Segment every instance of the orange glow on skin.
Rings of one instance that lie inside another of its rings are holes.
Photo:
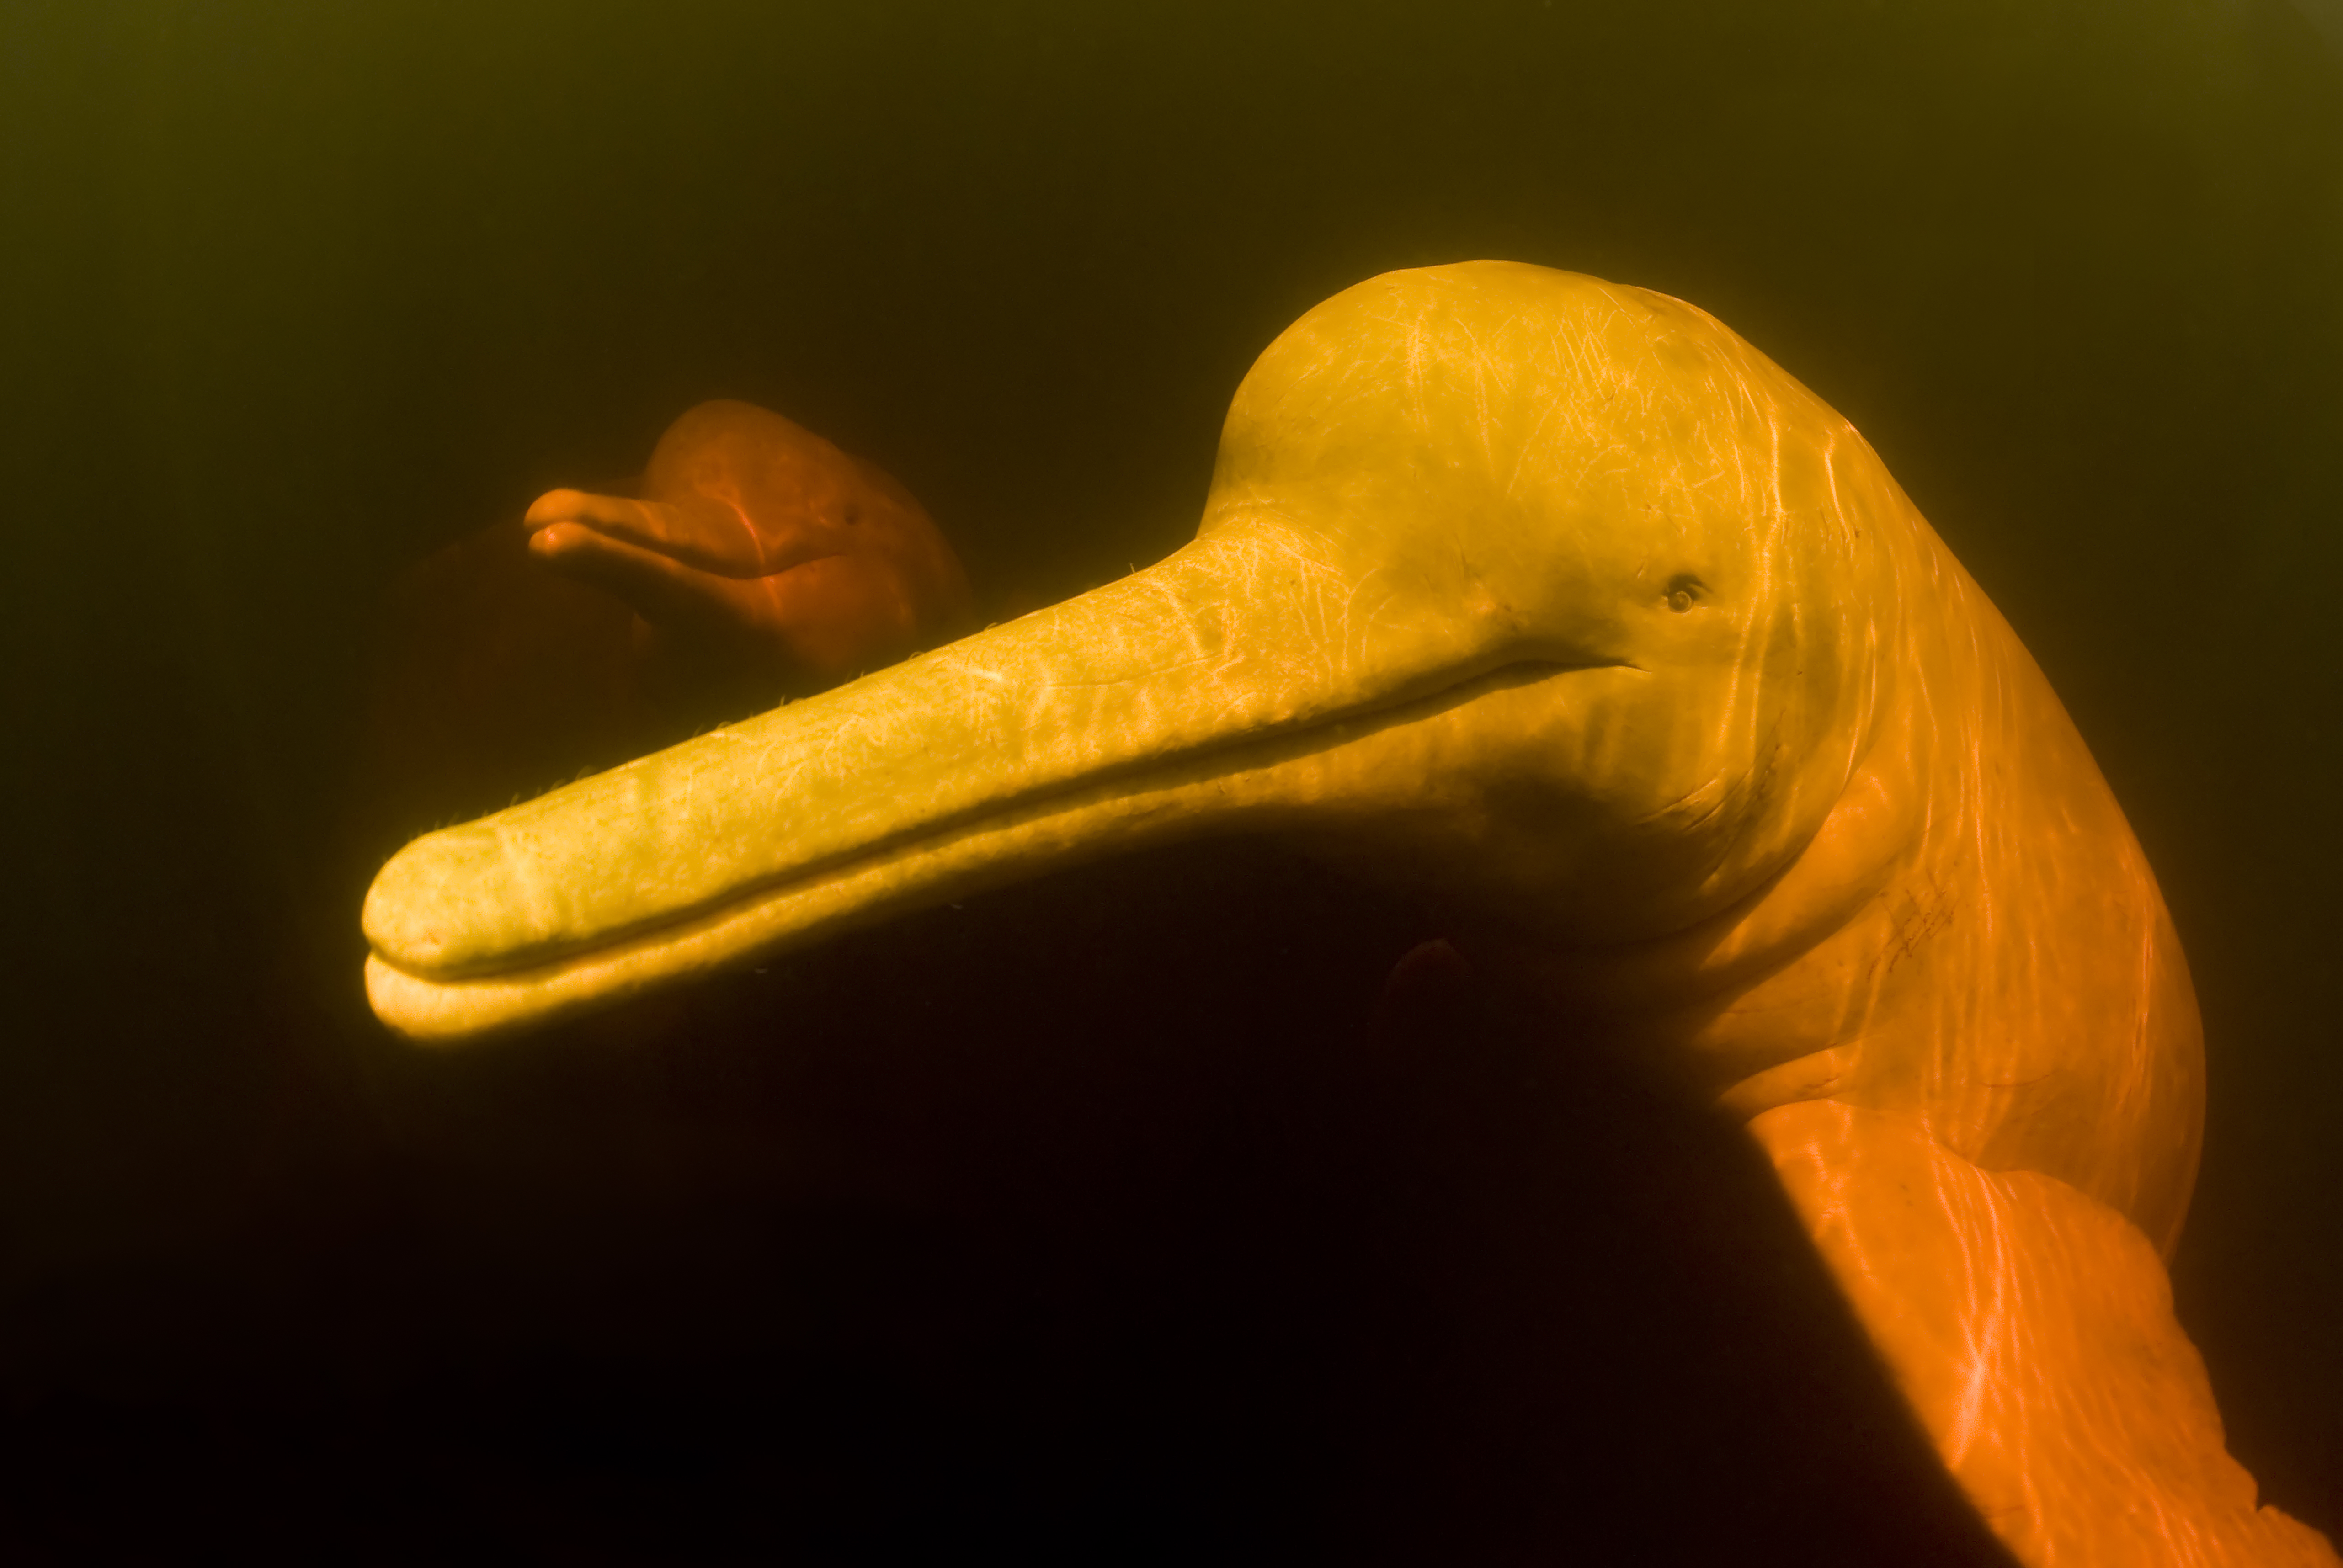
[[[2254,1480],[2223,1449],[2221,1422],[2200,1358],[2174,1319],[2163,1264],[2138,1228],[2103,1203],[2038,1171],[1981,1171],[1900,1119],[1821,1100],[1769,1110],[1750,1123],[1830,1266],[1956,1478],[1996,1533],[2029,1564],[2328,1564],[2335,1560],[2319,1533],[2257,1502]]]
[[[918,500],[882,470],[775,414],[742,402],[709,402],[689,410],[667,429],[631,495],[558,489],[538,498],[524,519],[498,523],[445,547],[405,576],[387,596],[347,825],[354,839],[392,844],[431,824],[476,815],[680,740],[694,731],[809,695],[970,629],[970,594],[958,558]]]
[[[726,657],[765,671],[782,691],[799,696],[886,664],[967,628],[970,593],[958,559],[917,500],[889,475],[775,413],[738,401],[711,401],[686,412],[665,433],[649,461],[639,498],[557,489],[538,498],[526,515],[533,557],[559,572],[608,589],[631,605],[658,637],[713,643]]]

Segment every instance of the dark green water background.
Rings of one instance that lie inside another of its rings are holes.
[[[307,1115],[303,1098],[419,1071],[356,1015],[355,910],[332,835],[372,606],[394,572],[553,485],[628,470],[674,412],[709,395],[760,400],[887,464],[927,501],[991,596],[1060,598],[1162,555],[1192,528],[1225,400],[1258,349],[1312,302],[1381,269],[1482,256],[1552,264],[1676,294],[1715,313],[1851,417],[2025,638],[2072,711],[2149,850],[2193,962],[2208,1030],[2211,1096],[2203,1177],[2174,1284],[2243,1459],[2277,1503],[2343,1533],[2343,840],[2335,783],[2343,743],[2343,58],[2313,12],[2260,0],[1379,5],[1152,5],[114,4],[0,0],[0,679],[6,869],[0,891],[0,1369],[26,1389],[138,1392],[216,1354],[156,1308],[67,1332],[55,1307],[200,1262],[348,1152],[343,1121]]]

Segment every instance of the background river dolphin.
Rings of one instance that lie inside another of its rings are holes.
[[[385,1020],[418,1039],[457,1039],[569,1010],[1080,859],[1212,832],[1272,832],[1426,901],[1470,951],[1520,972],[1559,1006],[1640,1044],[1749,1122],[1951,1469],[2001,1535],[2028,1562],[2334,1562],[2320,1537],[2268,1509],[2227,1454],[2200,1366],[2171,1315],[2159,1256],[2177,1235],[2195,1171],[2203,1093],[2200,1031],[2183,960],[2146,862],[2078,737],[2026,652],[1845,421],[1709,317],[1667,297],[1527,266],[1486,263],[1384,276],[1336,297],[1279,337],[1238,390],[1197,541],[1151,569],[874,676],[411,845],[384,869],[366,903],[369,992]]]

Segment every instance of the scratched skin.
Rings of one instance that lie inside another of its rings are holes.
[[[1235,396],[1197,541],[1122,582],[408,848],[385,866],[366,904],[370,997],[382,1018],[418,1040],[455,1041],[571,1011],[1081,859],[1216,832],[1267,833],[1395,887],[1443,919],[1460,948],[1653,1057],[1747,1122],[1953,1474],[2004,1540],[2029,1563],[2335,1563],[2323,1537],[2256,1502],[2252,1480],[2228,1458],[2200,1362],[2172,1316],[2161,1259],[2182,1222],[2199,1145],[2203,1046],[2190,985],[2153,876],[2077,732],[2016,639],[1845,421],[1710,317],[1668,297],[1534,267],[1483,262],[1373,278],[1312,310],[1265,351]]]

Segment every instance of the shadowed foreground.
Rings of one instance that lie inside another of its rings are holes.
[[[6,1327],[13,1343],[76,1344],[114,1375],[55,1377],[10,1420],[0,1541],[15,1561],[178,1560],[201,1546],[265,1560],[882,1563],[990,1553],[1086,1562],[2003,1563],[1887,1383],[1761,1157],[1741,1134],[1514,1008],[1437,949],[1417,954],[1376,1008],[1391,964],[1430,935],[1402,910],[1266,846],[1193,846],[970,900],[643,1010],[481,1054],[390,1059],[381,1103],[403,1155],[288,1190],[277,1226],[214,1260],[51,1293]],[[1081,1026],[1122,1004],[1111,1039]]]

